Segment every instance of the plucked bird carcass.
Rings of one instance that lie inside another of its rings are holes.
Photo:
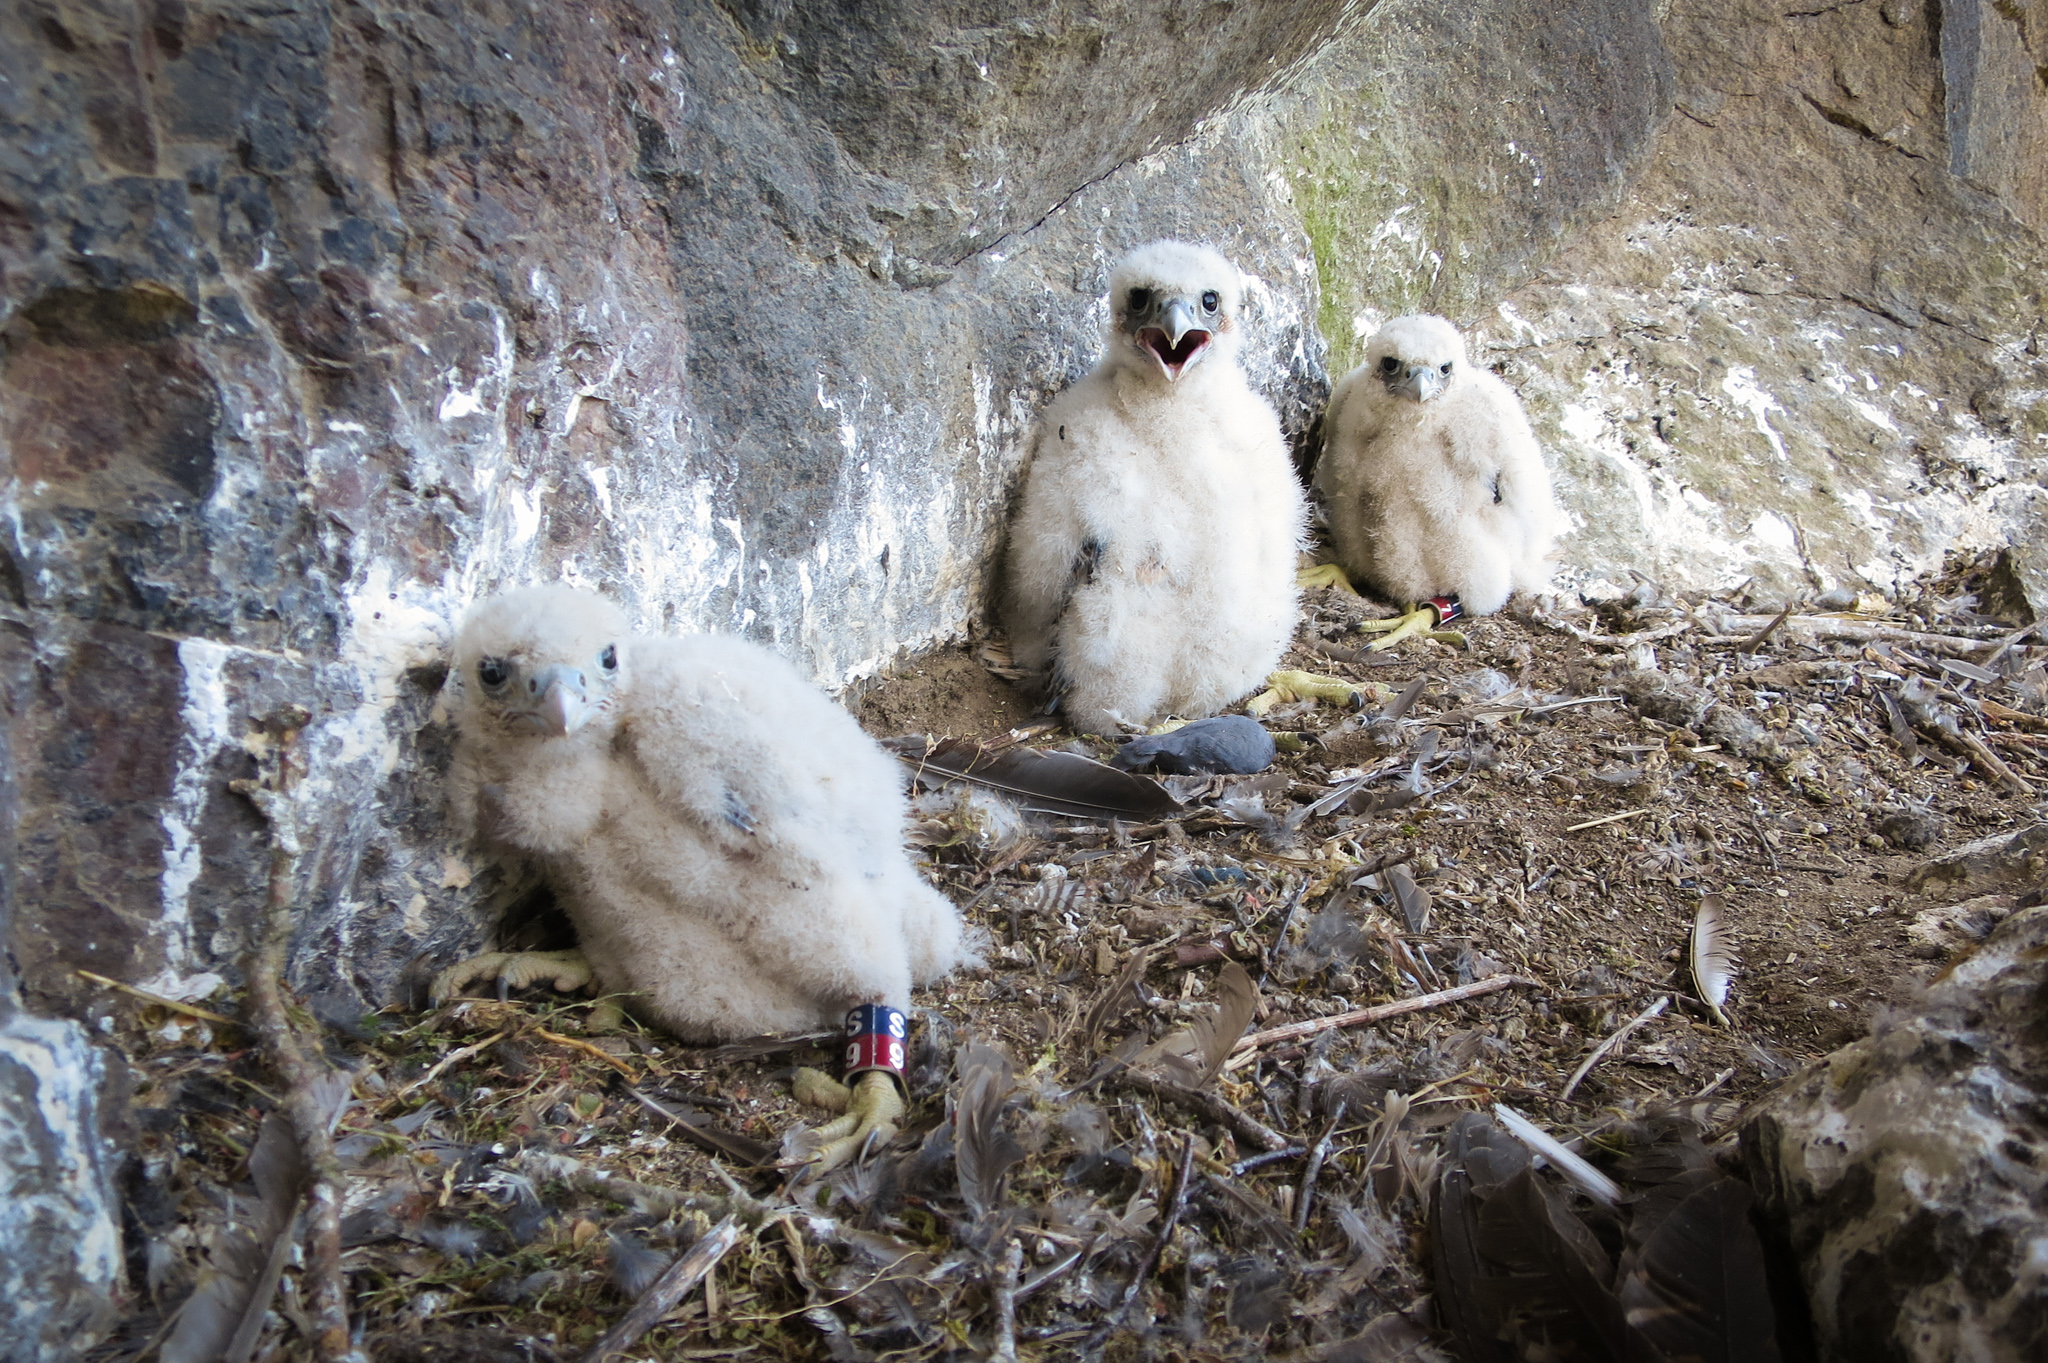
[[[472,609],[457,634],[449,686],[452,716],[461,730],[451,777],[453,814],[478,834],[539,857],[578,931],[579,952],[485,956],[446,971],[435,986],[441,997],[492,973],[519,985],[550,977],[564,990],[593,982],[651,1023],[693,1042],[850,1023],[861,1078],[848,1131],[864,1133],[901,1110],[885,1060],[900,1059],[903,1015],[913,984],[934,980],[972,956],[959,910],[923,880],[902,848],[906,805],[899,765],[783,659],[737,637],[633,637],[619,608],[592,592],[554,585],[512,590]],[[830,1087],[806,1080],[799,1097],[830,1100]]]
[[[1305,505],[1272,406],[1252,390],[1239,364],[1241,288],[1238,270],[1214,251],[1178,242],[1157,242],[1132,251],[1111,274],[1107,347],[1095,369],[1049,405],[1041,417],[1018,510],[1009,531],[1005,612],[1015,663],[1050,686],[1076,730],[1111,734],[1167,715],[1207,716],[1256,687],[1280,660],[1295,621],[1294,563],[1304,532]]]
[[[1514,592],[1545,591],[1558,516],[1540,447],[1514,393],[1493,373],[1469,363],[1459,331],[1441,317],[1419,314],[1392,319],[1368,340],[1365,361],[1337,384],[1324,420],[1325,447],[1315,474],[1339,568],[1414,609],[1388,626],[1396,631],[1373,646],[1381,647],[1464,612],[1483,615],[1499,610]]]

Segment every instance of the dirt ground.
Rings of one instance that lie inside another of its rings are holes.
[[[628,1312],[629,1292],[728,1215],[743,1233],[707,1281],[621,1358],[1443,1358],[1431,1328],[1426,1222],[1442,1132],[1460,1113],[1504,1102],[1597,1156],[1602,1134],[1633,1117],[1677,1107],[1724,1145],[1744,1103],[1863,1030],[1987,927],[1905,891],[1906,874],[1939,851],[2035,821],[2048,766],[2046,650],[1997,646],[2011,625],[1976,614],[1968,566],[1914,598],[1824,615],[1812,604],[1763,631],[1778,603],[1637,598],[1560,618],[1504,615],[1462,623],[1465,646],[1425,640],[1362,656],[1358,621],[1385,611],[1334,591],[1311,591],[1289,666],[1350,682],[1362,704],[1283,700],[1262,718],[1287,749],[1263,776],[1168,779],[1190,812],[1147,824],[1067,816],[1019,819],[943,794],[925,799],[913,835],[934,877],[986,935],[986,962],[918,995],[906,1129],[862,1162],[809,1183],[747,1165],[818,1114],[789,1097],[790,1067],[832,1064],[822,1037],[695,1051],[653,1034],[584,1035],[587,1003],[542,992],[370,1019],[361,1037],[329,1036],[331,1058],[355,1068],[354,1100],[341,1119],[344,1263],[362,1347],[376,1360],[578,1359]],[[196,1358],[208,1293],[268,1251],[250,1160],[272,1097],[234,1027],[139,1004],[120,1036],[140,1076],[129,1208],[134,1311],[95,1358]],[[1114,751],[1035,720],[1034,704],[965,647],[907,662],[848,701],[876,736],[924,734]],[[1253,1033],[1472,984],[1492,993],[1246,1048],[1186,1097],[1233,960],[1256,987]],[[1686,943],[1703,895],[1718,894],[1742,960],[1720,1026],[1695,996]],[[292,1263],[254,1357],[309,1357],[300,1264]],[[1593,1049],[1662,999],[1667,1003],[1564,1092]]]

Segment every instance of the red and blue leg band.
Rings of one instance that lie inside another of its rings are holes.
[[[878,1070],[888,1073],[900,1083],[903,1079],[906,1054],[907,1020],[902,1012],[883,1004],[861,1004],[850,1010],[845,1021],[846,1043],[844,1076],[849,1081],[857,1074]]]
[[[1428,599],[1424,604],[1431,608],[1436,616],[1436,627],[1440,628],[1461,617],[1465,613],[1457,597],[1453,595]]]

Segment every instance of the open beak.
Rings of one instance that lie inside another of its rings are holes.
[[[577,731],[590,717],[593,709],[588,702],[585,679],[580,669],[564,665],[555,665],[537,669],[526,681],[526,691],[534,707],[518,715],[515,722],[540,734],[555,737],[565,737]]]
[[[1146,327],[1137,334],[1138,346],[1152,356],[1170,381],[1178,379],[1185,370],[1193,366],[1206,351],[1211,340],[1211,332],[1196,326],[1195,310],[1184,300],[1174,299],[1166,304],[1162,312],[1160,326]]]

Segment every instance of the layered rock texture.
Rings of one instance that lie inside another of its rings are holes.
[[[2048,609],[2048,566],[2033,555],[2048,418],[2039,287],[2048,201],[2048,11],[2043,2],[1779,6],[1508,0],[1458,7],[1339,0],[835,5],[24,0],[0,10],[0,669],[10,740],[0,803],[8,955],[0,1119],[40,1153],[13,1169],[26,1212],[0,1225],[20,1339],[64,1340],[103,1309],[118,1280],[87,1038],[115,999],[78,970],[190,999],[236,983],[269,864],[265,825],[227,783],[252,772],[270,714],[304,705],[295,983],[321,1015],[343,1023],[483,937],[514,883],[446,838],[439,805],[441,647],[464,604],[503,585],[562,576],[616,593],[644,628],[744,631],[836,686],[980,620],[1032,412],[1094,359],[1109,265],[1134,243],[1180,234],[1221,248],[1250,275],[1248,367],[1308,456],[1319,401],[1379,318],[1423,306],[1479,329],[1482,355],[1522,389],[1579,526],[1562,551],[1577,581],[1891,585],[1956,551],[2012,542],[2015,574]]]

